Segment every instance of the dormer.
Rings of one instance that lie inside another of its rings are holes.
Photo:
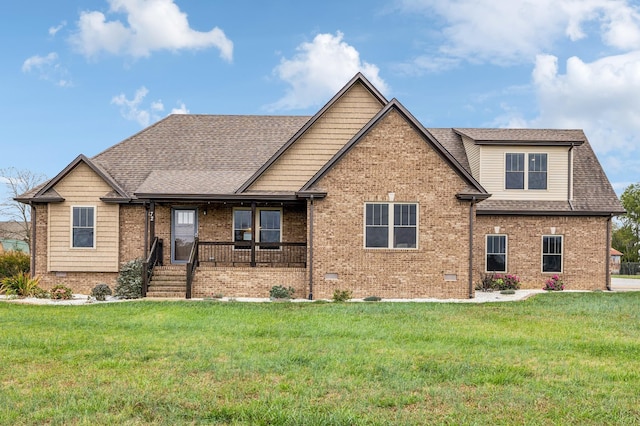
[[[552,201],[571,201],[573,197],[573,148],[582,145],[586,139],[583,132],[579,130],[517,129],[453,129],[462,139],[466,151],[473,177],[491,194],[493,200],[529,200]]]

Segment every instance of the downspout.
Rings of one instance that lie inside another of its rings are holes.
[[[30,264],[31,278],[35,278],[36,268],[36,228],[35,224],[37,221],[33,219],[36,217],[36,207],[29,201],[29,205],[31,209],[31,248],[30,246],[31,254],[31,260]]]
[[[314,219],[314,197],[312,193],[310,196],[309,219],[309,269],[309,292],[308,299],[313,301],[313,235],[314,225],[313,227]]]
[[[606,256],[605,269],[606,273],[605,280],[606,289],[609,291],[612,291],[610,275],[610,256],[611,258],[610,249],[611,227],[611,223],[612,215],[610,215],[607,220],[606,231],[606,248],[605,252]]]
[[[145,262],[148,257],[149,245],[149,205],[145,201],[144,206],[145,210],[144,231],[144,256]]]
[[[473,208],[476,201],[476,197],[474,196],[471,201],[469,211],[469,261],[468,282],[469,298],[472,299],[474,298],[473,275],[473,246],[474,238],[473,240],[474,228],[473,224],[474,222]]]

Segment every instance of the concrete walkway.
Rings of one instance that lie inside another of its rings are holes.
[[[612,291],[640,291],[640,278],[637,279],[619,278],[612,277],[611,281]]]

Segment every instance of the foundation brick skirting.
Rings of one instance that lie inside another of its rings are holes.
[[[225,297],[269,297],[269,291],[273,286],[278,285],[295,288],[294,298],[308,298],[308,292],[307,273],[305,268],[227,267],[200,266],[197,270],[192,289],[192,297],[197,298],[211,297],[220,293]]]

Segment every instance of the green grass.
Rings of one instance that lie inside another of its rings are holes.
[[[640,275],[613,275],[610,277],[615,278],[632,279],[640,279]]]
[[[406,424],[554,424],[621,425],[640,424],[640,293],[546,293],[522,302],[485,304],[395,303],[302,303],[140,302],[70,306],[35,306],[0,303],[0,424],[283,424],[287,425]]]

